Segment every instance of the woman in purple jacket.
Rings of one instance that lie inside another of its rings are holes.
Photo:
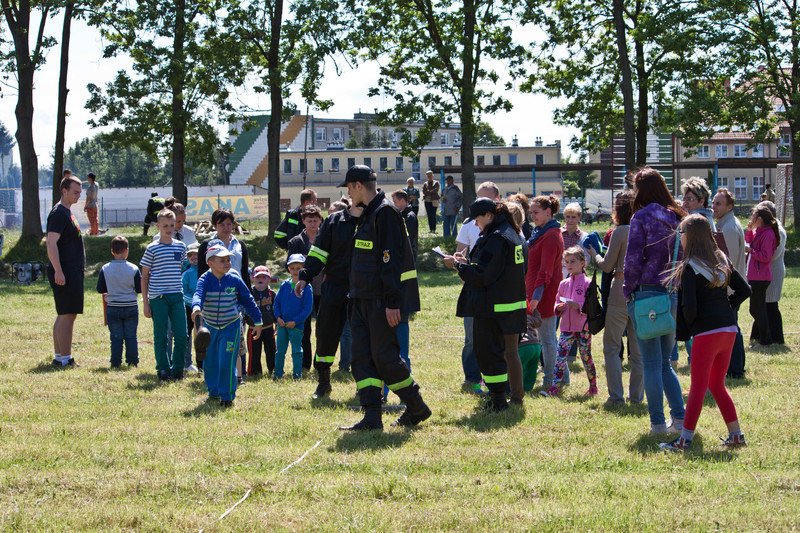
[[[759,204],[754,209],[745,234],[746,245],[745,250],[749,255],[747,270],[747,279],[751,287],[752,294],[750,300],[749,312],[755,321],[758,333],[758,340],[754,347],[769,346],[772,342],[766,306],[766,291],[773,278],[771,266],[773,257],[780,241],[780,235],[778,225],[770,210],[765,206]]]
[[[667,271],[671,266],[677,227],[686,213],[674,200],[659,172],[651,168],[644,168],[636,174],[633,180],[635,195],[624,265],[623,293],[627,302],[629,314],[635,329],[634,300],[671,292],[666,285]],[[651,433],[680,432],[685,412],[680,383],[670,363],[670,357],[675,340],[675,331],[649,340],[637,337],[643,365],[645,395],[647,399],[651,425]],[[666,395],[672,419],[668,426],[666,422],[663,407],[663,396]],[[677,294],[672,293],[672,314],[675,318],[677,307]]]

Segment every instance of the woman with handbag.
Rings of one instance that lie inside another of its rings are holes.
[[[605,257],[600,256],[594,248],[590,248],[590,254],[594,259],[595,263],[602,271],[613,275],[609,292],[603,337],[604,357],[608,392],[609,396],[605,403],[606,407],[625,404],[625,400],[622,376],[622,362],[619,355],[624,333],[627,327],[628,337],[628,356],[631,366],[628,397],[632,403],[641,403],[643,399],[643,372],[641,355],[623,293],[623,267],[628,244],[628,238],[634,195],[633,191],[628,189],[617,195],[612,215],[616,225],[612,232]]]
[[[642,358],[645,390],[651,422],[651,433],[680,432],[685,412],[680,383],[670,363],[670,357],[675,341],[675,317],[678,298],[667,284],[667,272],[677,258],[678,246],[675,229],[686,214],[671,195],[661,174],[653,168],[645,167],[633,177],[635,195],[624,265],[623,291]],[[667,425],[664,414],[663,399],[666,394],[672,420]]]

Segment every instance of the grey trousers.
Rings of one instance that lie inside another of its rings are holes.
[[[609,398],[615,401],[625,401],[622,377],[622,365],[619,355],[623,340],[623,334],[627,326],[629,347],[628,356],[631,366],[629,389],[630,401],[639,402],[643,401],[643,371],[642,360],[633,324],[628,315],[627,306],[608,305],[603,336],[605,368]]]
[[[553,373],[557,355],[557,316],[543,318],[542,323],[539,329],[539,333],[542,346],[542,354],[541,359],[544,372],[542,385],[546,388],[552,386]],[[570,382],[568,365],[565,369],[562,385],[568,385]]]

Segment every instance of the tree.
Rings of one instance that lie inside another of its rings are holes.
[[[482,121],[478,121],[475,126],[475,133],[474,146],[506,146],[506,143],[503,137],[498,135],[494,130],[490,124]]]
[[[585,196],[585,192],[587,188],[593,188],[596,183],[596,177],[593,170],[572,170],[562,172],[562,178],[566,186],[568,181],[577,187],[578,193],[576,196]],[[588,164],[588,153],[582,152],[578,159],[578,164]],[[573,164],[570,156],[562,159],[562,164]]]
[[[33,85],[34,73],[44,61],[44,51],[53,44],[53,39],[45,37],[44,33],[51,6],[45,2],[35,3],[25,0],[0,0],[6,22],[12,36],[13,50],[5,59],[11,62],[10,66],[16,74],[18,91],[16,108],[15,112],[17,123],[16,139],[18,144],[20,155],[23,220],[21,237],[26,238],[41,238],[43,234],[41,224],[39,204],[38,160],[35,149],[33,134]],[[37,10],[41,16],[37,30],[31,33],[31,14]]]
[[[234,110],[229,100],[229,86],[241,84],[245,73],[232,37],[221,28],[216,14],[232,7],[221,0],[183,0],[171,1],[145,0],[134,2],[119,0],[105,3],[103,9],[90,16],[90,21],[100,26],[102,35],[110,41],[103,54],[109,58],[125,51],[133,60],[133,76],[127,71],[119,71],[115,80],[107,85],[105,91],[93,84],[87,85],[91,95],[86,107],[100,116],[89,123],[94,127],[116,124],[121,125],[106,137],[119,147],[136,146],[149,157],[171,161],[173,195],[185,203],[185,174],[192,171],[191,165],[212,166],[220,146],[219,139],[213,123],[215,114],[229,120]]]
[[[542,26],[548,38],[539,45],[535,61],[536,70],[522,86],[523,90],[542,92],[552,98],[568,98],[570,103],[554,113],[555,123],[579,127],[581,135],[571,140],[571,148],[596,152],[611,145],[613,138],[623,132],[626,146],[625,165],[628,170],[646,164],[647,151],[646,138],[649,131],[662,125],[661,114],[670,105],[681,105],[670,98],[672,91],[700,77],[706,71],[707,63],[703,51],[718,43],[719,33],[711,31],[710,22],[697,2],[683,2],[679,0],[660,0],[645,2],[638,0],[614,0],[610,3],[599,0],[547,0],[532,6],[524,20],[531,20]]]
[[[66,104],[68,92],[67,83],[71,26],[75,5],[74,1],[68,0],[65,5],[61,44],[60,71],[58,89],[57,124],[53,168],[52,197],[53,205],[60,200],[60,180],[63,173],[63,162],[66,122]]]
[[[481,114],[512,109],[508,100],[494,93],[492,87],[499,82],[500,74],[495,66],[501,66],[509,89],[514,79],[522,77],[524,64],[529,55],[526,48],[515,43],[512,38],[521,12],[521,1],[494,2],[489,0],[447,0],[435,3],[430,0],[399,1],[395,0],[352,0],[357,22],[356,30],[347,37],[368,59],[379,60],[380,74],[376,87],[370,89],[370,95],[383,94],[394,103],[392,107],[377,114],[378,124],[392,124],[400,135],[401,153],[417,158],[422,147],[430,141],[434,132],[444,124],[459,121],[461,129],[461,159],[464,205],[468,206],[475,198],[474,149],[477,123]],[[407,127],[408,123],[422,123],[418,130],[412,131]]]

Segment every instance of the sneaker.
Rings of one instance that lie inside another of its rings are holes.
[[[190,372],[195,373],[199,372],[199,369],[193,364],[185,368],[185,372]]]
[[[483,390],[480,383],[477,383],[469,381],[464,381],[461,386],[461,391],[464,393],[479,395],[484,395],[489,392]]]
[[[587,396],[592,397],[597,396],[599,393],[598,389],[596,385],[591,385],[593,386],[590,386],[586,394]]]
[[[692,440],[686,440],[682,437],[678,437],[678,438],[670,442],[664,443],[659,443],[659,448],[666,451],[679,452],[688,450],[691,445]]]
[[[609,398],[604,402],[603,406],[608,408],[613,407],[625,405],[626,401],[622,399],[618,400],[615,400],[611,398]]]
[[[130,362],[126,364],[128,364],[129,368],[138,368],[138,364],[137,362],[133,362],[133,363]]]
[[[723,441],[722,442],[721,447],[725,447],[729,449],[743,447],[747,447],[744,434],[739,435],[729,435],[727,439],[719,439]]]
[[[302,379],[302,375],[300,374],[295,374],[292,376],[294,381],[300,381]]]
[[[666,425],[667,432],[672,433],[680,433],[683,429],[683,419],[672,418]]]
[[[182,370],[172,375],[170,379],[173,381],[184,381],[184,379],[185,379],[183,370]]]
[[[215,402],[219,402],[221,401],[221,397],[219,396],[209,396],[203,401],[206,403]]]
[[[540,395],[547,397],[553,397],[558,396],[559,392],[559,386],[557,385],[553,385],[548,388],[548,389],[540,391]]]
[[[666,424],[651,424],[650,430],[650,434],[653,435],[659,435],[667,433],[667,428]]]
[[[220,407],[224,408],[226,409],[231,408],[235,405],[234,404],[233,400],[220,400]]]
[[[158,371],[158,376],[159,384],[165,384],[169,383],[170,379],[170,375],[168,372],[164,371],[160,371],[159,373]]]

